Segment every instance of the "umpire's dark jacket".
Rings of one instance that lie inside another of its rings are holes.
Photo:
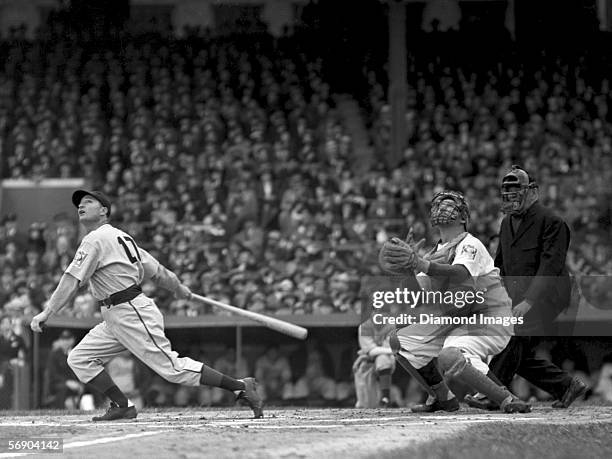
[[[511,219],[509,215],[504,218],[501,225],[499,243],[494,265],[499,268],[514,306],[526,298],[532,305],[532,309],[524,316],[524,325],[516,327],[516,334],[551,335],[555,333],[555,328],[552,323],[556,316],[569,305],[571,290],[570,278],[565,263],[570,240],[570,229],[563,220],[536,202],[526,211],[515,234],[511,227]]]

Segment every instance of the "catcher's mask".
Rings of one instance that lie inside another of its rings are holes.
[[[513,165],[511,171],[503,177],[502,181],[501,190],[502,203],[501,208],[502,212],[513,215],[519,215],[523,213],[526,207],[528,190],[537,188],[538,186],[534,180],[530,178],[526,171],[522,170],[518,165]]]
[[[445,225],[458,221],[462,223],[466,226],[470,217],[468,204],[463,194],[455,191],[442,191],[435,194],[431,202],[430,221],[432,226]]]

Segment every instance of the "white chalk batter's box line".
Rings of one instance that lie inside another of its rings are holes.
[[[365,427],[381,425],[426,425],[436,422],[444,421],[450,424],[460,424],[498,422],[523,422],[551,420],[545,417],[483,416],[460,416],[451,415],[447,416],[408,417],[410,416],[391,417],[340,419],[335,418],[327,419],[300,419],[298,425],[290,425],[276,424],[280,421],[295,420],[291,418],[280,419],[278,418],[250,419],[227,421],[216,421],[188,423],[165,423],[157,421],[140,420],[125,422],[94,423],[90,421],[86,424],[82,422],[53,422],[43,421],[37,422],[25,421],[2,423],[1,426],[14,427],[36,427],[40,426],[53,427],[64,427],[91,426],[112,428],[116,426],[144,426],[168,429],[189,427],[196,428],[202,428],[211,427],[215,428],[232,427],[242,428],[247,426],[254,429],[263,428],[263,429],[324,428],[334,425],[341,427],[360,423]]]

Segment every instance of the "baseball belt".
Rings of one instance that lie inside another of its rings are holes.
[[[108,298],[98,301],[98,306],[101,307],[105,306],[109,308],[114,305],[130,301],[143,292],[140,285],[135,284],[127,288],[118,292],[111,294]]]

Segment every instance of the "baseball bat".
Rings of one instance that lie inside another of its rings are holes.
[[[192,294],[192,299],[202,303],[208,304],[225,310],[237,315],[246,317],[276,331],[301,340],[307,339],[308,330],[300,326],[255,312],[246,310],[233,306],[224,303],[207,297],[195,294]]]

